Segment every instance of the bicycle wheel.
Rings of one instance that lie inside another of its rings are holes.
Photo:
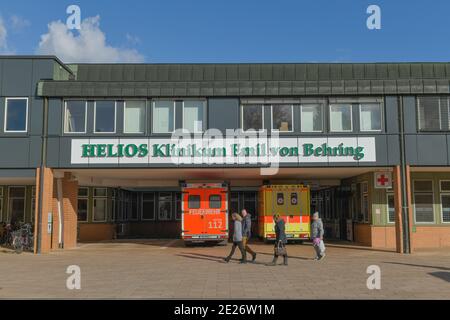
[[[21,253],[23,250],[23,245],[21,237],[17,237],[16,235],[13,240],[13,247],[16,253]]]

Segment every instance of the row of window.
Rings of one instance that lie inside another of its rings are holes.
[[[324,116],[324,104],[302,104],[300,107],[300,126],[301,132],[323,132],[325,127]],[[329,131],[334,132],[351,132],[354,130],[353,125],[353,104],[329,104]],[[359,121],[360,131],[367,132],[382,131],[383,114],[381,103],[366,103],[359,105]],[[294,105],[284,104],[270,105],[271,115],[271,130],[282,132],[294,132]],[[251,130],[264,130],[265,111],[264,105],[249,104],[241,106],[241,126],[244,131]]]
[[[414,215],[415,223],[435,223],[435,219],[434,208],[435,204],[434,197],[435,197],[433,185],[433,180],[414,180],[413,185],[414,191],[413,196],[414,206]],[[450,180],[441,180],[439,183],[440,208],[441,220],[442,223],[450,223]],[[395,223],[395,212],[394,193],[387,193],[388,215],[388,223]]]
[[[424,96],[417,98],[417,115],[419,131],[450,131],[450,96]],[[28,97],[11,97],[5,99],[4,132],[17,133],[27,132],[28,124]],[[144,133],[147,129],[146,100],[125,100],[123,104],[124,132],[132,134]],[[174,100],[154,100],[152,104],[152,133],[172,133],[175,128],[175,117],[176,109]],[[64,133],[86,133],[87,123],[87,100],[67,100],[64,106]],[[94,101],[94,133],[116,133],[116,124],[118,101],[112,100]],[[183,100],[183,127],[191,132],[201,132],[205,128],[204,121],[207,103],[203,100]],[[353,132],[353,121],[352,104],[329,104],[329,131],[334,132]],[[301,111],[300,126],[302,132],[324,132],[324,106],[320,104],[305,104],[300,106]],[[383,114],[381,105],[377,103],[366,103],[359,106],[359,118],[360,131],[382,131]],[[271,106],[271,130],[291,133],[294,129],[294,106],[286,104],[276,104]],[[241,128],[245,131],[250,129],[259,130],[270,129],[264,127],[264,105],[242,105],[241,114]]]
[[[137,134],[142,134],[146,132],[147,117],[146,112],[147,101],[143,100],[126,100],[121,103],[123,106],[123,127],[124,133]],[[107,100],[94,101],[94,133],[116,133],[117,129],[117,112],[119,101]],[[175,117],[176,109],[174,100],[157,100],[152,102],[152,133],[172,133],[175,129]],[[87,125],[87,107],[88,101],[82,100],[70,100],[65,101],[64,120],[64,133],[86,133]],[[182,101],[183,119],[183,127],[191,132],[203,132],[203,122],[206,106],[205,101],[199,100],[187,100]]]
[[[90,221],[97,222],[115,221],[119,222],[124,221],[136,221],[140,220],[147,221],[161,220],[159,221],[181,220],[181,192],[142,192],[140,196],[135,192],[120,191],[113,189],[110,200],[108,197],[108,188],[93,188],[92,204],[90,208],[89,195],[90,189],[87,187],[80,187],[78,191],[78,222],[86,222]],[[88,218],[91,211],[91,219]]]

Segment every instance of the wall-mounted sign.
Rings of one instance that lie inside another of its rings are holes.
[[[384,189],[392,188],[392,173],[387,171],[388,172],[374,172],[374,176],[375,188],[379,188]]]
[[[177,165],[190,164],[250,164],[267,165],[275,163],[316,163],[339,162],[376,162],[375,137],[359,137],[325,138],[281,138],[277,139],[267,138],[204,139],[112,139],[73,139],[71,143],[71,164],[173,164]]]

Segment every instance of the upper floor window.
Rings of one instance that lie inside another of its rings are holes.
[[[271,106],[272,114],[272,130],[276,131],[285,132],[293,132],[293,118],[294,120],[293,111],[293,105],[288,105],[278,104]]]
[[[116,133],[116,102],[114,101],[105,100],[105,101],[95,101],[94,118],[94,133]]]
[[[174,131],[175,125],[175,101],[171,100],[159,100],[153,102],[152,123],[152,131],[155,133],[170,133]]]
[[[6,98],[5,115],[4,132],[27,132],[28,112],[28,98]]]
[[[264,129],[264,105],[242,105],[241,110],[241,127],[243,131],[254,130],[259,131]]]
[[[347,132],[352,131],[352,104],[330,104],[330,131],[335,132]]]
[[[419,130],[424,131],[433,131],[450,130],[450,119],[449,102],[447,97],[436,97],[420,97],[417,99],[418,109],[418,122]]]
[[[146,113],[146,101],[140,100],[129,100],[124,102],[124,133],[145,133]]]
[[[86,120],[87,102],[79,100],[65,101],[64,122],[64,133],[86,133]]]
[[[185,100],[187,101],[183,101],[183,128],[187,130],[192,133],[198,132],[202,132],[204,127],[203,123],[204,119],[205,106],[205,102],[203,101]]]
[[[382,109],[380,104],[376,103],[367,103],[360,105],[360,131],[382,131]]]
[[[301,132],[323,132],[323,108],[322,104],[306,104],[301,106]]]

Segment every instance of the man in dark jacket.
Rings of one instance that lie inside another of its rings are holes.
[[[242,225],[243,245],[245,249],[245,251],[251,254],[252,256],[252,262],[254,262],[256,258],[256,254],[248,245],[248,240],[250,239],[251,235],[251,216],[246,210],[246,209],[241,210],[241,214],[243,218]]]
[[[274,250],[274,256],[273,261],[268,265],[274,266],[276,265],[279,254],[283,256],[283,264],[287,266],[288,264],[288,260],[287,253],[285,245],[287,241],[285,230],[285,224],[284,220],[280,218],[279,214],[275,214],[273,217],[275,228],[276,238]],[[283,253],[278,252],[283,250]]]

